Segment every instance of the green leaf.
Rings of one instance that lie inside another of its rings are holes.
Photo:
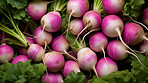
[[[134,19],[138,19],[138,18],[141,14],[142,9],[141,11],[142,7],[141,9],[142,5],[146,2],[143,0],[125,0],[125,2],[123,14],[125,16],[130,16],[134,18]]]
[[[137,59],[135,57],[131,56],[133,60],[132,61],[131,66],[133,66],[133,68],[131,70],[132,74],[133,72],[134,78],[135,79],[137,83],[142,83],[140,82],[146,83],[148,80],[148,56],[144,56],[143,54],[138,53],[138,56],[141,61],[147,68],[146,68],[142,65],[141,65]]]
[[[85,83],[85,78],[86,78],[84,74],[82,72],[78,72],[76,75],[74,71],[71,71],[69,76],[68,74],[67,76],[64,80],[64,83]]]
[[[23,10],[16,10],[13,14],[13,18],[15,19],[22,20],[22,18],[23,18],[28,14]]]
[[[11,83],[9,82],[14,83],[24,83],[28,82],[29,83],[33,82],[36,83],[41,82],[40,77],[44,75],[44,71],[46,70],[46,66],[43,64],[42,63],[38,64],[33,64],[32,66],[31,61],[32,60],[29,60],[24,63],[22,62],[21,61],[15,64],[9,63],[5,63],[1,65],[0,66],[0,82],[4,83],[6,82]]]
[[[133,81],[133,77],[132,73],[127,70],[123,70],[125,71],[117,71],[119,72],[112,73],[101,78],[99,77],[93,76],[93,79],[91,79],[87,82],[90,83],[124,83],[122,82],[126,83],[131,81],[132,82]]]
[[[28,0],[7,0],[8,3],[12,5],[12,7],[19,9],[22,9],[27,6]]]

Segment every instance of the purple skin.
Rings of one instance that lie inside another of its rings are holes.
[[[143,16],[143,23],[146,25],[148,25],[148,7],[144,9]]]
[[[70,32],[74,35],[78,35],[81,31],[82,30],[84,29],[83,21],[81,19],[77,18],[73,20],[72,20],[70,24]],[[85,31],[81,34],[83,34],[87,31]]]
[[[7,45],[0,45],[0,63],[3,63],[8,62],[13,58],[14,54],[14,50],[12,49],[13,48]]]
[[[141,52],[145,54],[146,55],[148,55],[148,41],[144,40],[140,43],[140,44],[139,48]],[[148,37],[147,36],[147,38],[148,38]]]
[[[59,73],[48,73],[48,74],[47,76],[47,73],[45,74],[44,75],[41,79],[42,82],[43,80],[47,82],[45,83],[63,83],[63,78],[61,74]]]
[[[43,28],[44,29],[46,30],[44,31],[51,32],[57,32],[60,28],[62,24],[62,20],[59,12],[53,11],[54,12],[50,12],[45,15],[41,18],[41,25]]]
[[[18,49],[19,54],[23,55],[27,55],[27,50],[24,48],[20,48],[22,49]],[[25,36],[30,44],[35,44],[34,40],[33,39],[33,38],[26,36]]]
[[[71,75],[69,73],[72,71],[76,72],[74,73],[80,72],[80,67],[79,69],[78,63],[72,60],[68,60],[70,61],[66,61],[64,67],[63,66],[63,71],[62,72],[64,77],[66,78],[67,75]]]
[[[115,60],[123,60],[128,57],[128,53],[126,51],[129,49],[127,48],[118,40],[113,40],[111,41],[110,41],[107,47],[107,52],[110,57]]]
[[[130,45],[134,45],[138,44],[143,40],[144,40],[143,36],[144,38],[144,32],[143,28],[139,25],[135,23],[128,23],[126,24],[125,25],[123,33],[123,39],[126,43],[126,44]]]
[[[88,0],[69,0],[67,4],[67,10],[70,15],[73,11],[72,17],[73,16],[74,17],[82,17],[89,9],[89,4]]]
[[[86,47],[81,49],[80,49],[77,54],[78,60],[78,64],[80,67],[81,68],[84,70],[88,71],[93,70],[94,70],[95,66],[97,62],[97,54],[96,56],[95,52],[93,52],[90,48]]]
[[[101,77],[102,77],[114,72],[117,72],[118,71],[118,67],[116,63],[111,59],[108,57],[107,56],[105,61],[105,58],[101,58],[98,62],[96,66],[96,70],[100,78]],[[106,61],[107,59],[107,63]]]
[[[53,37],[51,33],[43,30],[43,29],[40,25],[34,32],[33,36],[35,43],[39,44],[40,45],[45,45],[45,41],[47,44],[50,44],[52,40]]]
[[[14,64],[18,63],[20,61],[24,62],[23,63],[27,61],[28,60],[30,59],[25,55],[19,55],[17,56],[13,59],[11,63]]]
[[[52,46],[51,44],[53,50],[55,50],[55,51],[64,53],[65,50],[66,52],[69,48],[69,45],[65,37],[61,35],[56,37],[55,37],[52,42]]]
[[[40,45],[36,44],[31,44],[27,50],[27,54],[29,58],[36,62],[40,62],[42,59],[42,57],[45,53],[45,51]]]
[[[90,48],[96,52],[102,52],[102,49],[105,49],[108,43],[108,40],[106,36],[101,32],[98,32],[90,36],[89,41]]]
[[[101,15],[99,11],[98,11],[93,10],[86,12],[83,17],[83,22],[85,27],[87,24],[90,24],[90,27],[88,29],[90,30],[100,28],[101,22]]]
[[[118,16],[114,15],[109,15],[105,17],[104,18],[102,22],[102,29],[103,33],[109,37],[116,37],[120,35],[117,33],[117,29],[119,29],[121,33],[122,33],[124,26],[123,22]]]
[[[124,0],[102,0],[102,4],[103,8],[107,13],[111,14],[115,14],[119,12],[123,9],[124,5]],[[108,5],[108,3],[109,3],[109,4]]]
[[[29,15],[31,19],[36,20],[40,20],[45,14],[47,10],[47,8],[48,2],[44,1],[35,0],[31,2],[30,2],[27,7],[27,9],[28,15]]]
[[[65,61],[64,57],[61,53],[54,51],[46,53],[44,57],[43,56],[43,61],[46,66],[47,66],[47,70],[51,72],[56,72],[60,70],[60,68],[61,70],[64,65]]]

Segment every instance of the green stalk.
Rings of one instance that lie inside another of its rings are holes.
[[[27,43],[29,42],[24,41],[18,34],[7,27],[0,23],[0,27],[1,25],[0,30],[1,30],[10,35],[17,39],[22,43],[24,43],[22,44],[26,47],[29,45]]]
[[[65,11],[66,6],[67,4],[67,0],[65,3],[65,0],[57,0],[53,3],[54,5],[54,11],[61,11],[61,12]],[[63,9],[64,9],[64,10],[63,11]]]
[[[97,10],[101,12],[102,12],[103,7],[102,6],[102,0],[94,0],[93,10]]]

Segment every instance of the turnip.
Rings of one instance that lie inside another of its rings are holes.
[[[40,62],[42,59],[42,57],[45,53],[45,51],[40,45],[36,44],[32,44],[28,46],[30,47],[27,49],[27,56],[31,59],[36,62]]]
[[[143,23],[146,25],[148,25],[148,7],[146,7],[143,12]],[[147,28],[147,30],[148,30],[148,29]]]
[[[67,52],[69,49],[69,44],[66,39],[65,36],[61,35],[57,36],[53,39],[53,40],[51,45],[53,50],[54,50],[58,52],[64,53],[73,59],[76,60],[76,58],[71,55]]]
[[[123,33],[124,26],[123,21],[116,15],[109,15],[105,17],[104,16],[102,23],[102,29],[103,33],[109,37],[115,37],[119,36],[120,39],[123,44],[129,49],[136,54],[123,40],[121,36],[122,31]]]
[[[18,63],[20,61],[24,63],[25,62],[30,59],[25,55],[19,55],[17,56],[13,59],[11,63],[14,64]]]
[[[129,54],[130,54],[136,57],[137,59],[140,63],[141,64],[146,68],[147,68],[147,67],[143,65],[139,58],[137,57],[138,56],[133,53],[129,51],[128,50],[128,49],[123,43],[118,40],[113,40],[111,41],[110,41],[107,47],[107,52],[110,57],[115,60],[123,60],[127,58]]]
[[[124,5],[124,0],[102,0],[102,4],[103,8],[107,13],[111,14],[115,14],[119,12],[123,9]]]
[[[7,18],[10,23],[10,26],[7,26],[1,23],[0,24],[0,30],[4,31],[6,33],[15,39],[14,40],[13,42],[12,40],[12,44],[18,45],[27,49],[27,53],[28,57],[34,61],[39,62],[42,60],[42,55],[44,55],[45,51],[42,47],[36,44],[30,44],[27,39],[24,35],[19,28],[19,21],[13,21],[15,20],[11,17],[13,17],[11,13],[12,12],[6,11],[6,13],[3,12],[3,10],[1,10],[1,13]]]
[[[64,66],[63,69],[62,73],[65,78],[67,75],[71,75],[69,73],[72,71],[76,72],[74,73],[80,72],[80,69],[78,63],[72,60],[68,60],[70,61],[66,61]]]
[[[11,47],[7,45],[3,44],[1,45],[0,46],[0,63],[3,63],[8,62],[12,59],[14,55],[14,51],[12,47]]]
[[[51,72],[56,72],[60,70],[60,68],[61,70],[64,65],[65,61],[64,57],[61,53],[54,51],[46,53],[43,57],[43,63],[47,66],[47,70]]]
[[[70,23],[70,28],[69,28],[71,33],[74,35],[78,35],[79,34],[81,30],[83,30],[84,27],[83,22],[80,18],[75,18],[77,19],[73,19]],[[84,34],[83,32],[82,34]],[[80,33],[80,35],[81,35],[81,34]]]
[[[27,55],[27,49],[25,48],[21,48],[19,49],[18,50],[19,54],[23,55]],[[31,44],[35,44],[34,40],[32,40],[34,39],[28,36],[25,36],[29,43]]]
[[[67,4],[67,10],[70,15],[69,16],[69,22],[71,17],[71,16],[76,17],[82,17],[89,9],[89,4],[88,0],[69,0]]]
[[[41,26],[44,28],[42,29],[48,32],[57,32],[60,28],[62,24],[62,21],[61,16],[59,12],[60,11],[62,11],[66,5],[67,3],[66,4],[65,0],[58,0],[54,1],[53,5],[54,3],[53,8],[54,10],[51,12],[49,12],[42,17],[40,23],[41,21]]]
[[[78,34],[76,39],[74,43],[75,43],[78,38],[80,35],[81,34],[82,34],[83,31],[87,29],[90,30],[96,29],[100,30],[101,20],[101,16],[100,11],[101,13],[101,7],[103,6],[100,5],[102,2],[98,0],[94,0],[93,10],[88,11],[84,14],[83,18],[83,22],[84,26],[85,26],[83,30],[80,31],[82,32],[78,32],[80,33]],[[86,37],[86,36],[87,35],[83,36]]]
[[[48,73],[44,74],[44,77],[43,75],[41,79],[43,82],[43,80],[47,82],[45,83],[63,83],[63,78],[61,74],[59,73],[49,73],[47,74]]]
[[[80,68],[86,71],[91,71],[92,69],[95,73],[97,77],[98,75],[95,68],[97,61],[97,54],[96,56],[95,52],[93,52],[90,48],[86,47],[85,47],[83,48],[82,48],[78,51],[77,56],[78,60],[77,58],[78,62],[78,66],[79,64]]]
[[[49,3],[49,2],[41,0],[33,0],[28,4],[27,9],[28,15],[29,15],[31,19],[35,20],[39,20],[43,17],[41,16],[44,16],[47,10],[47,6]]]
[[[96,68],[97,74],[98,72],[99,77],[102,77],[114,72],[117,72],[118,71],[118,67],[116,63],[111,59],[108,57],[107,56],[105,61],[105,58],[101,58],[97,63]],[[107,59],[107,63],[106,61]]]
[[[98,33],[94,33],[94,34],[90,36],[89,40],[89,44],[90,48],[96,52],[103,52],[104,56],[105,59],[105,49],[108,43],[108,40],[106,36],[101,32],[96,32]]]
[[[143,28],[139,25],[135,23],[129,23],[125,24],[125,25],[123,33],[123,40],[129,45],[134,45],[138,44],[143,40],[147,40],[148,42],[148,40],[145,35],[144,32]]]
[[[148,41],[144,40],[140,43],[140,44],[139,48],[141,53],[145,54],[147,57],[148,53]],[[148,37],[147,36],[147,38],[148,38]]]
[[[33,38],[34,38],[35,43],[39,44],[40,45],[50,44],[52,40],[52,34],[49,32],[43,30],[41,26],[39,26],[34,32]]]

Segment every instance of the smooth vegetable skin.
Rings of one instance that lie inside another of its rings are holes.
[[[148,25],[148,7],[146,7],[143,12],[143,23],[146,25]]]
[[[12,59],[14,55],[14,51],[13,48],[7,45],[2,45],[4,44],[0,45],[0,63],[3,63],[8,62]]]
[[[84,27],[82,19],[78,18],[74,19],[73,19],[70,24],[70,32],[74,35],[78,35],[80,32],[81,31],[85,28]],[[83,32],[82,34],[84,34]],[[84,32],[85,32],[85,31],[84,30]]]
[[[45,53],[45,51],[40,45],[36,44],[31,44],[27,50],[27,56],[31,59],[36,62],[40,62],[42,59],[42,57]]]
[[[51,33],[43,30],[43,29],[40,25],[34,32],[33,37],[35,42],[40,45],[50,44],[52,40],[52,38],[53,38]]]
[[[18,63],[20,61],[24,63],[25,62],[30,59],[25,55],[19,55],[17,56],[13,59],[11,63],[14,64]]]
[[[101,32],[96,32],[98,33],[94,33],[94,34],[90,36],[89,41],[90,48],[96,52],[102,52],[102,49],[103,51],[106,47],[108,43],[108,40],[106,36]]]
[[[144,41],[144,37],[145,37],[143,28],[139,25],[135,23],[129,23],[125,24],[125,25],[123,33],[123,40],[129,45],[134,45],[139,44],[143,39]]]
[[[80,69],[78,63],[72,60],[69,60],[65,62],[62,73],[65,78],[67,75],[71,75],[69,73],[72,71],[76,72],[74,73],[80,72]]]
[[[119,40],[113,40],[109,42],[107,48],[107,53],[112,59],[117,60],[123,60],[128,57],[128,53],[126,51],[129,49],[123,45]]]
[[[62,20],[59,12],[53,11],[54,12],[50,12],[44,15],[41,19],[41,26],[44,28],[42,29],[48,32],[56,32],[60,29],[62,24]]]
[[[143,54],[148,55],[148,41],[144,40],[140,43],[139,50],[140,48],[140,52],[145,53]],[[147,38],[148,38],[148,37],[147,36]]]
[[[101,58],[98,62],[96,66],[96,70],[100,78],[101,77],[102,77],[114,72],[118,71],[118,67],[116,63],[111,59],[108,57],[107,56],[105,61],[105,58]],[[107,61],[106,62],[106,60],[107,60]]]
[[[83,16],[85,12],[87,12],[89,8],[89,4],[88,0],[69,0],[67,4],[67,9],[68,13],[72,15],[74,17],[82,17]]]
[[[31,19],[35,20],[39,20],[43,17],[41,16],[44,16],[45,12],[46,14],[48,2],[41,0],[32,0],[28,5],[27,7],[27,11]]]
[[[116,15],[109,15],[105,17],[104,16],[102,23],[102,29],[103,33],[109,37],[116,37],[120,35],[117,33],[117,30],[121,32],[119,33],[122,33],[124,26],[123,21],[120,19],[121,18]]]
[[[59,73],[52,73],[48,72],[48,75],[47,73],[43,75],[45,76],[42,76],[41,80],[43,81],[43,80],[47,83],[63,83],[63,78],[61,74]]]
[[[61,53],[54,51],[46,53],[44,57],[43,56],[43,61],[46,66],[47,66],[47,70],[51,72],[56,72],[63,68],[65,61],[64,57]]]
[[[61,35],[57,36],[53,39],[53,40],[51,45],[53,50],[56,51],[63,53],[66,51],[68,51],[69,47],[69,45],[65,37]]]
[[[124,0],[102,0],[102,4],[103,8],[107,13],[111,14],[115,14],[119,12],[123,9],[124,5]]]
[[[98,76],[95,69],[95,66],[97,62],[97,54],[96,56],[95,52],[93,52],[90,48],[86,47],[84,48],[82,48],[78,51],[77,56],[78,60],[77,58],[78,62],[78,66],[79,65],[81,69],[88,71],[89,71],[93,70],[97,76]]]

